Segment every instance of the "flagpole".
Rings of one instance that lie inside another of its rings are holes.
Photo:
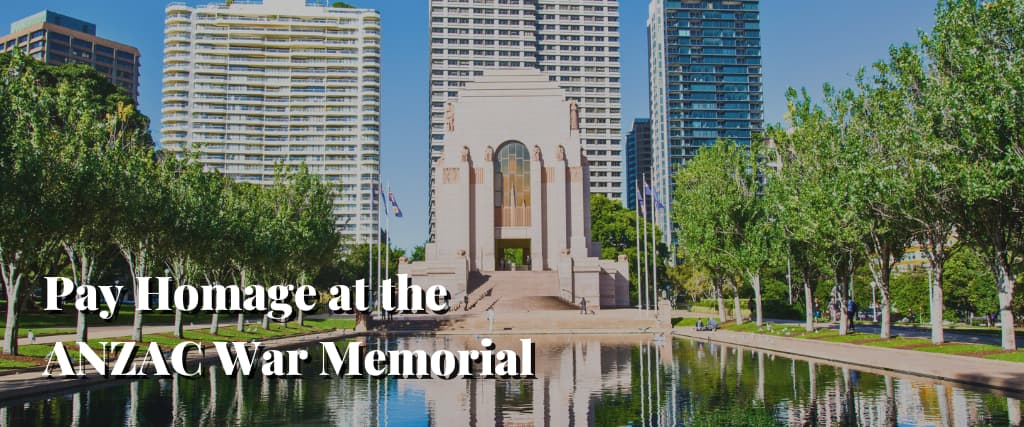
[[[653,301],[656,307],[658,303],[657,298],[657,251],[656,226],[658,222],[656,215],[658,202],[657,193],[657,188],[652,184],[652,201],[651,206],[652,216],[654,223],[651,228],[651,249],[652,253],[651,262],[652,262],[651,271],[652,278],[651,291],[653,294]]]
[[[377,222],[377,236],[376,240],[377,252],[377,280],[381,282],[381,211],[382,211],[379,198],[378,197]],[[382,187],[378,178],[378,190],[379,194],[382,194]],[[381,297],[378,292],[377,300],[379,305]],[[377,284],[378,288],[381,284]]]
[[[644,198],[643,202],[644,204],[644,224],[643,228],[644,236],[643,240],[644,244],[644,262],[645,274],[644,278],[645,308],[649,309],[650,305],[649,284],[650,273],[648,255],[647,230],[648,221],[646,205],[647,197]],[[645,185],[644,194],[646,196],[646,173],[643,176],[643,181]]]
[[[385,244],[385,276],[391,279],[390,272],[390,212],[385,214],[386,221]],[[388,197],[389,203],[391,198],[391,187],[389,181],[388,188]]]
[[[638,303],[637,308],[641,311],[642,305],[641,295],[642,296],[640,280],[642,270],[640,262],[640,222],[639,215],[641,207],[640,205],[642,202],[640,196],[640,191],[638,182],[634,180],[635,193],[634,197],[636,205],[634,210],[635,214],[635,226],[636,248],[636,256],[637,260],[636,265],[637,269],[636,274],[637,279]]]

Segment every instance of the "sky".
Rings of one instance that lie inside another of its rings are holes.
[[[918,31],[931,29],[936,0],[762,0],[761,5],[762,53],[766,124],[782,122],[786,108],[785,93],[789,87],[806,87],[813,96],[820,96],[822,83],[829,82],[840,87],[851,86],[856,71],[886,57],[890,46],[916,41]],[[382,180],[390,185],[405,217],[391,220],[393,244],[408,250],[427,239],[428,71],[429,61],[428,0],[349,0],[354,6],[378,9],[382,15]],[[97,24],[97,36],[136,46],[141,52],[140,108],[153,122],[153,136],[159,140],[164,9],[168,2],[152,0],[7,0],[0,10],[0,26],[44,9],[48,9]],[[648,97],[646,36],[647,0],[620,0],[620,26],[622,77],[622,123],[625,135],[633,119],[649,116]],[[183,3],[199,5],[212,2],[191,0]]]

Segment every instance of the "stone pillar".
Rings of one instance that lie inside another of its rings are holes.
[[[584,258],[589,256],[587,249],[588,243],[585,233],[585,221],[589,214],[584,212],[584,207],[589,205],[589,203],[584,204],[583,197],[587,194],[584,188],[585,181],[584,174],[584,168],[579,166],[569,167],[570,183],[569,185],[571,214],[569,219],[571,223],[570,247],[572,256],[578,258]]]
[[[531,270],[536,271],[541,271],[545,270],[544,253],[544,197],[545,195],[542,183],[542,178],[544,163],[541,157],[540,147],[534,146],[530,165],[531,171],[530,176],[531,220],[531,224],[529,233],[531,241],[531,259],[532,263]]]
[[[565,157],[555,160],[552,166],[547,169],[552,172],[546,185],[548,189],[547,230],[548,243],[547,252],[549,268],[553,268],[560,263],[560,252],[569,246],[568,238],[569,224],[567,223],[571,206],[571,201],[567,189],[568,180]]]
[[[481,185],[477,186],[477,197],[480,201],[476,217],[478,234],[476,239],[479,256],[481,262],[478,266],[482,271],[492,271],[496,270],[495,261],[495,223],[494,219],[495,211],[494,190],[495,192],[493,151],[492,147],[488,147],[483,160],[480,165],[482,170]]]

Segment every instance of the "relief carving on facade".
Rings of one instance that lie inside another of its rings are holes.
[[[566,159],[566,155],[565,150],[563,145],[559,145],[557,148],[556,156],[556,160],[559,161],[565,161]]]
[[[532,160],[535,161],[540,161],[541,159],[541,150],[539,146],[535,145],[534,146],[532,152]]]
[[[582,167],[578,166],[569,167],[570,181],[574,183],[578,183],[583,181],[583,171]]]
[[[470,150],[467,146],[463,146],[463,147],[460,154],[460,161],[465,162],[469,161],[470,154]]]
[[[484,156],[484,160],[489,162],[493,161],[493,157],[494,151],[492,146],[487,146]]]
[[[444,168],[443,173],[443,184],[455,184],[459,182],[459,172],[460,172],[459,168]]]
[[[483,169],[478,167],[472,169],[471,182],[472,185],[478,185],[483,184],[484,180],[484,174]]]

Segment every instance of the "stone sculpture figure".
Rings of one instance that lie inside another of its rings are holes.
[[[454,110],[453,103],[450,102],[446,104],[445,117],[445,127],[446,131],[451,132],[455,131],[455,123]]]
[[[557,148],[556,156],[556,160],[561,161],[565,161],[566,159],[566,155],[565,151],[564,146],[560,145]]]
[[[467,146],[463,146],[460,157],[461,161],[466,162],[469,160],[470,154],[470,150]]]
[[[571,100],[569,105],[570,111],[570,130],[575,131],[579,131],[579,108],[577,103],[575,100]]]
[[[493,161],[493,147],[489,146],[488,145],[485,151],[484,158],[485,161]]]
[[[532,155],[532,160],[537,161],[541,160],[541,150],[539,146],[535,145],[533,148]]]

